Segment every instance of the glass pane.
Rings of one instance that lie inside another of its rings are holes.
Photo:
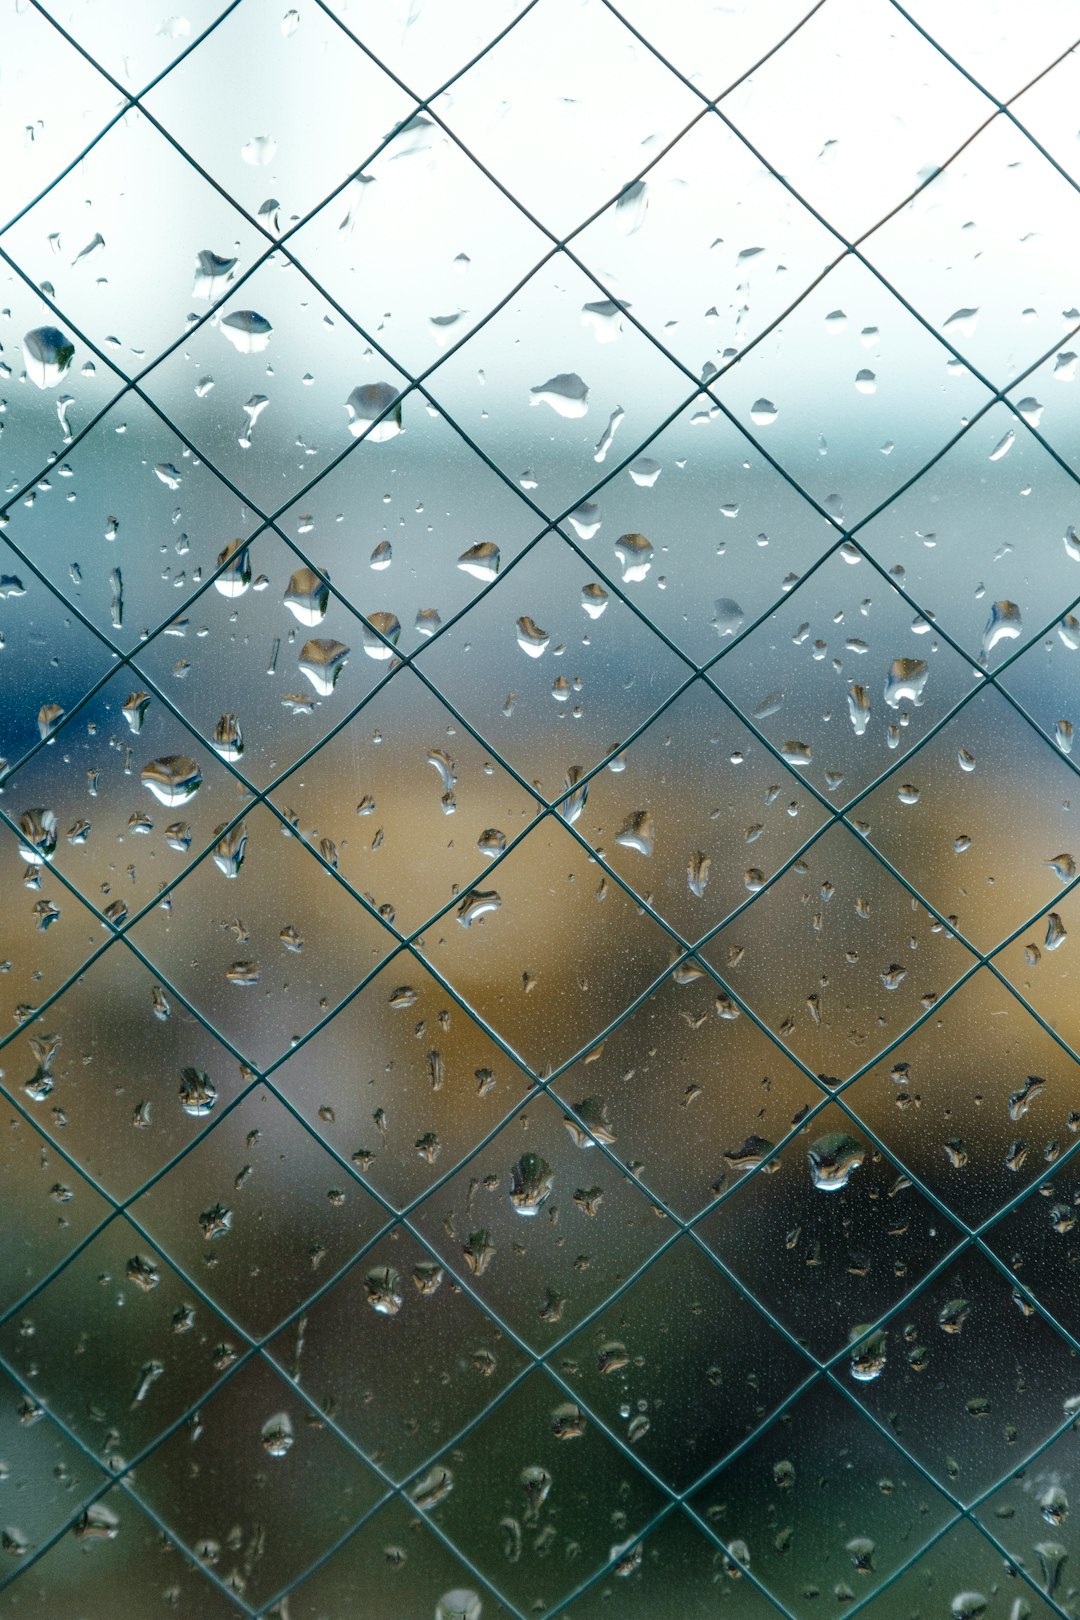
[[[652,6],[644,0],[192,0],[177,12],[108,0],[5,0],[0,11],[0,858],[0,1090],[6,1111],[0,1275],[0,1617],[382,1620],[801,1620],[866,1612],[870,1620],[1080,1620],[1074,1517],[1080,1350],[1080,1028],[1074,982],[1080,598],[1077,17],[1068,1],[793,0]]]

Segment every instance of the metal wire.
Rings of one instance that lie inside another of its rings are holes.
[[[356,439],[275,510],[265,511],[209,459],[141,386],[158,365],[214,318],[266,261],[278,255],[292,265],[367,344],[407,380],[401,398],[414,392],[436,409],[471,453],[523,502],[541,526],[489,584],[446,621],[422,648],[402,655],[387,640],[392,666],[334,728],[260,790],[232,760],[221,762],[243,790],[242,807],[155,897],[118,925],[105,916],[58,867],[52,874],[107,934],[77,970],[40,1002],[15,1030],[0,1038],[0,1049],[24,1035],[106,951],[126,950],[241,1064],[246,1078],[236,1094],[201,1131],[123,1201],[115,1198],[56,1137],[43,1132],[15,1089],[0,1081],[22,1122],[94,1190],[109,1212],[0,1316],[0,1328],[21,1313],[115,1222],[129,1226],[156,1253],[160,1252],[136,1213],[137,1202],[226,1120],[260,1086],[380,1210],[376,1232],[326,1281],[263,1336],[251,1336],[173,1256],[163,1258],[244,1346],[232,1364],[193,1405],[115,1472],[107,1472],[86,1442],[53,1411],[47,1416],[92,1466],[99,1481],[67,1519],[0,1580],[0,1591],[26,1577],[92,1504],[117,1487],[177,1546],[195,1569],[245,1615],[281,1615],[290,1594],[326,1565],[386,1504],[398,1497],[419,1517],[480,1586],[519,1620],[526,1620],[488,1573],[455,1544],[430,1512],[416,1506],[410,1490],[438,1456],[461,1444],[529,1378],[545,1378],[561,1394],[571,1397],[612,1446],[665,1499],[635,1537],[644,1543],[669,1517],[680,1513],[727,1559],[738,1562],[692,1500],[817,1385],[829,1385],[933,1488],[954,1511],[864,1598],[847,1609],[850,1616],[875,1600],[957,1525],[967,1522],[1039,1597],[1044,1605],[1069,1620],[1068,1612],[1007,1552],[977,1510],[1001,1487],[998,1479],[973,1500],[963,1501],[866,1408],[836,1371],[858,1345],[875,1335],[967,1251],[978,1251],[1075,1354],[1080,1344],[986,1241],[992,1229],[1041,1189],[1021,1190],[978,1226],[969,1226],[864,1123],[845,1094],[977,973],[988,973],[1075,1063],[1080,1056],[1016,988],[995,959],[1080,882],[1079,876],[989,951],[981,951],[863,834],[852,818],[857,807],[896,770],[889,767],[839,807],[800,775],[797,779],[824,813],[821,823],[771,875],[760,892],[743,900],[701,936],[687,939],[617,871],[561,811],[569,798],[694,688],[707,689],[743,725],[790,779],[792,774],[782,754],[723,688],[721,662],[774,614],[783,596],[742,627],[721,651],[699,664],[579,544],[566,522],[583,500],[593,499],[675,420],[702,398],[715,409],[836,536],[800,575],[800,586],[844,547],[853,549],[918,614],[921,606],[861,542],[858,536],[947,454],[998,403],[1010,411],[1073,482],[1080,478],[1009,396],[1080,328],[1076,326],[1015,378],[999,389],[882,275],[863,251],[864,244],[957,158],[997,118],[1005,118],[1077,190],[1080,186],[1028,131],[1010,109],[1077,47],[1064,51],[1007,102],[998,101],[895,0],[894,9],[990,102],[993,110],[930,177],[852,242],[820,214],[734,124],[720,104],[788,43],[830,0],[822,0],[720,95],[709,99],[610,0],[599,1],[629,33],[703,104],[683,129],[637,173],[642,179],[690,130],[714,116],[838,243],[840,251],[777,317],[704,383],[628,309],[624,317],[688,382],[690,393],[644,438],[583,494],[552,518],[520,488],[445,410],[427,384],[552,260],[562,255],[609,300],[611,293],[571,245],[615,202],[612,196],[572,231],[559,238],[522,203],[457,135],[438,109],[443,93],[488,56],[542,0],[533,0],[433,93],[421,98],[322,0],[314,1],[327,16],[551,244],[538,263],[434,364],[414,376],[331,295],[294,250],[294,240],[392,141],[400,123],[360,165],[280,237],[245,214],[267,246],[197,321],[133,376],[123,374],[50,296],[43,294],[4,245],[3,238],[129,113],[145,120],[235,210],[245,212],[204,167],[200,165],[147,106],[144,98],[236,11],[242,0],[235,0],[137,94],[130,94],[38,0],[31,6],[123,99],[120,107],[78,155],[0,230],[0,258],[119,380],[121,387],[78,433],[69,437],[69,454],[88,438],[119,401],[135,396],[251,510],[257,520],[246,544],[256,544],[263,534],[276,535],[308,567],[316,568],[299,542],[289,535],[280,520],[358,448]],[[672,943],[673,962],[616,1015],[607,1027],[551,1071],[538,1072],[471,1006],[423,951],[423,937],[458,901],[452,898],[408,934],[387,922],[310,841],[297,835],[298,846],[386,931],[386,955],[285,1053],[260,1068],[206,1018],[132,937],[141,920],[207,860],[225,832],[263,805],[288,833],[297,834],[273,796],[392,681],[416,678],[528,796],[535,813],[485,870],[505,862],[543,820],[552,818]],[[449,1442],[445,1442],[403,1481],[395,1481],[300,1385],[290,1385],[339,1441],[378,1478],[382,1491],[357,1522],[273,1597],[255,1608],[138,1495],[136,1470],[254,1359],[274,1369],[276,1375],[289,1378],[275,1357],[271,1341],[338,1286],[381,1241],[398,1228],[407,1233],[446,1269],[458,1287],[524,1358],[522,1368]],[[718,390],[728,372],[796,310],[845,258],[854,258],[978,381],[987,396],[944,447],[851,527],[843,526],[759,442],[730,409]],[[550,798],[523,777],[426,673],[431,648],[551,535],[587,564],[604,585],[679,663],[684,671],[666,697],[573,786]],[[826,1085],[701,953],[712,939],[779,882],[831,830],[841,825],[965,952],[965,965],[932,1005],[881,1051],[837,1085]],[[645,1175],[621,1161],[564,1097],[560,1082],[590,1052],[643,1007],[675,970],[692,961],[815,1088],[818,1099],[744,1177],[685,1220],[651,1187]],[[540,1354],[486,1300],[467,1274],[447,1261],[413,1218],[532,1102],[546,1094],[593,1143],[619,1176],[630,1183],[666,1219],[668,1234],[619,1286]],[[828,1106],[841,1110],[945,1221],[954,1239],[929,1271],[852,1341],[822,1361],[813,1354],[709,1245],[700,1227],[718,1208],[766,1171],[807,1124]],[[362,993],[397,955],[413,958],[526,1080],[525,1095],[456,1162],[401,1208],[366,1181],[360,1170],[322,1138],[275,1080],[276,1071]],[[689,1243],[807,1364],[803,1380],[721,1460],[711,1463],[698,1480],[678,1492],[584,1401],[556,1366],[557,1355],[643,1278],[678,1243]],[[48,579],[46,571],[10,537],[7,542],[23,564],[94,637],[111,659],[105,671],[61,718],[57,728],[4,769],[5,786],[127,666],[187,732],[205,745],[207,740],[140,663],[144,649],[165,634],[177,615],[167,617],[126,653]],[[935,632],[972,670],[973,684],[904,755],[905,763],[949,726],[966,705],[991,687],[1061,761],[1063,756],[1000,679],[1037,638],[1028,638],[990,673],[977,668],[963,646],[934,620]],[[612,1573],[617,1557],[593,1571],[547,1613],[556,1617]],[[750,1569],[741,1570],[744,1580],[783,1616],[794,1619],[781,1599]],[[370,637],[381,635],[336,586],[328,586]],[[1038,1457],[1077,1420],[1071,1415],[1032,1450],[1025,1464]],[[185,610],[215,584],[225,560],[185,597]],[[46,476],[52,460],[10,497],[8,508],[22,499]],[[37,1398],[5,1357],[0,1366],[36,1402]],[[1080,1153],[1080,1139],[1056,1160],[1060,1169]],[[0,807],[0,823],[17,839],[19,827]]]

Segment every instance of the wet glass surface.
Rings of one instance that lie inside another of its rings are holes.
[[[1080,1382],[1080,1019],[1075,978],[1080,575],[1077,18],[1070,0],[649,5],[646,0],[192,0],[177,11],[111,0],[1,0],[0,21],[0,1089],[6,1133],[0,1168],[0,1620],[355,1620],[773,1620],[1080,1620],[1075,1519]]]

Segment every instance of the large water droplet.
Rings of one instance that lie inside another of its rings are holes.
[[[330,593],[326,581],[306,566],[295,571],[290,578],[284,597],[285,605],[299,622],[308,627],[313,627],[322,621],[328,608]]]
[[[74,353],[74,346],[60,330],[51,326],[43,326],[27,333],[22,341],[26,371],[31,381],[41,390],[53,388],[59,383],[70,366]]]
[[[251,354],[264,351],[267,347],[273,329],[269,321],[257,312],[249,310],[241,310],[230,313],[221,320],[221,329],[223,334],[237,351],[243,354]]]
[[[202,785],[202,774],[197,762],[188,756],[163,756],[147,764],[141,772],[141,781],[164,806],[172,808],[188,802]]]
[[[299,656],[299,669],[320,696],[328,696],[333,690],[349,656],[350,649],[338,640],[316,638],[304,643]]]
[[[350,434],[355,438],[363,436],[371,443],[386,442],[402,432],[402,407],[398,391],[390,383],[375,383],[358,386],[351,393],[345,403]]]
[[[572,419],[585,417],[588,407],[588,387],[577,373],[564,373],[555,375],[542,384],[530,389],[531,405],[546,404],[562,417]]]
[[[846,1186],[853,1172],[863,1164],[866,1151],[849,1135],[839,1131],[818,1137],[808,1150],[808,1157],[814,1187],[820,1190],[830,1192],[840,1190]]]
[[[499,547],[492,541],[482,541],[472,546],[458,557],[457,567],[461,570],[485,583],[493,581],[498,575],[501,560]]]
[[[985,665],[990,654],[1000,642],[1010,639],[1018,639],[1022,633],[1022,624],[1021,611],[1016,603],[1005,600],[993,602],[988,621],[984,631],[980,652],[980,663]]]

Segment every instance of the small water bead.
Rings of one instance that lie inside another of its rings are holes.
[[[374,571],[384,571],[390,567],[392,562],[392,547],[389,541],[383,540],[376,545],[371,554],[369,561],[370,568]]]
[[[591,619],[595,620],[600,618],[610,603],[608,593],[597,583],[593,582],[585,585],[582,589],[582,608]]]
[[[1054,951],[1060,948],[1067,938],[1067,932],[1058,913],[1052,911],[1047,918],[1047,925],[1044,943],[1044,948],[1048,951]]]
[[[772,425],[776,420],[779,414],[776,406],[768,399],[763,397],[754,401],[750,408],[751,419],[754,424],[760,426]]]

